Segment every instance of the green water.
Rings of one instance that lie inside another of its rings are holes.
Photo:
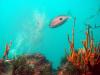
[[[66,47],[68,54],[69,52],[69,45],[67,39],[67,34],[69,34],[71,38],[71,36],[73,24],[73,17],[75,17],[76,16],[75,35],[75,47],[78,48],[82,47],[81,41],[85,38],[85,34],[86,26],[84,25],[86,22],[90,23],[93,28],[95,24],[96,24],[100,26],[100,0],[0,0],[0,58],[2,58],[6,43],[8,43],[11,41],[12,41],[12,45],[9,54],[9,58],[13,58],[15,56],[26,54],[32,54],[38,52],[39,52],[45,55],[53,64],[53,65],[55,68],[59,66],[61,59],[65,54],[64,48],[65,49]],[[60,15],[67,15],[72,17],[71,19],[70,19],[62,25],[56,28],[50,28],[49,26],[51,21],[57,16],[59,16]],[[92,29],[94,34],[95,42],[100,42],[100,28],[96,29]],[[92,19],[88,17],[92,16],[95,15]]]

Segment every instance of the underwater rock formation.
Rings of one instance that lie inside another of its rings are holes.
[[[13,74],[11,75],[52,75],[52,69],[51,64],[45,57],[40,54],[33,54],[35,55],[30,55],[22,56],[16,59],[13,64]]]
[[[0,75],[10,75],[12,74],[11,71],[12,73],[11,69],[12,71],[12,66],[11,62],[3,61],[5,60],[0,60]],[[9,74],[8,73],[9,71]]]
[[[5,73],[6,69],[5,71],[5,64],[1,62],[3,62],[4,61],[0,60],[0,75],[3,73]]]

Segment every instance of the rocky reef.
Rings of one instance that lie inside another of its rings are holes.
[[[1,61],[0,66],[0,75],[52,75],[53,74],[52,71],[53,70],[52,67],[51,63],[42,55],[37,53],[36,54],[30,55],[26,55],[20,56],[16,59],[12,60],[8,62],[9,61],[4,62],[6,61]]]
[[[35,54],[33,55],[29,55],[18,57],[15,61],[14,59],[13,67],[13,71],[12,75],[52,75],[52,69],[51,64],[45,57],[40,54]]]

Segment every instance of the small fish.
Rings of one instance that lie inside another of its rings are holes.
[[[71,17],[68,16],[59,16],[57,17],[51,22],[50,27],[53,28],[54,28],[61,25],[63,23]]]

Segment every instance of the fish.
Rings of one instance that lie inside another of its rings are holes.
[[[51,21],[50,26],[52,28],[53,28],[57,27],[61,25],[65,22],[71,17],[69,16],[59,16],[55,18]]]

